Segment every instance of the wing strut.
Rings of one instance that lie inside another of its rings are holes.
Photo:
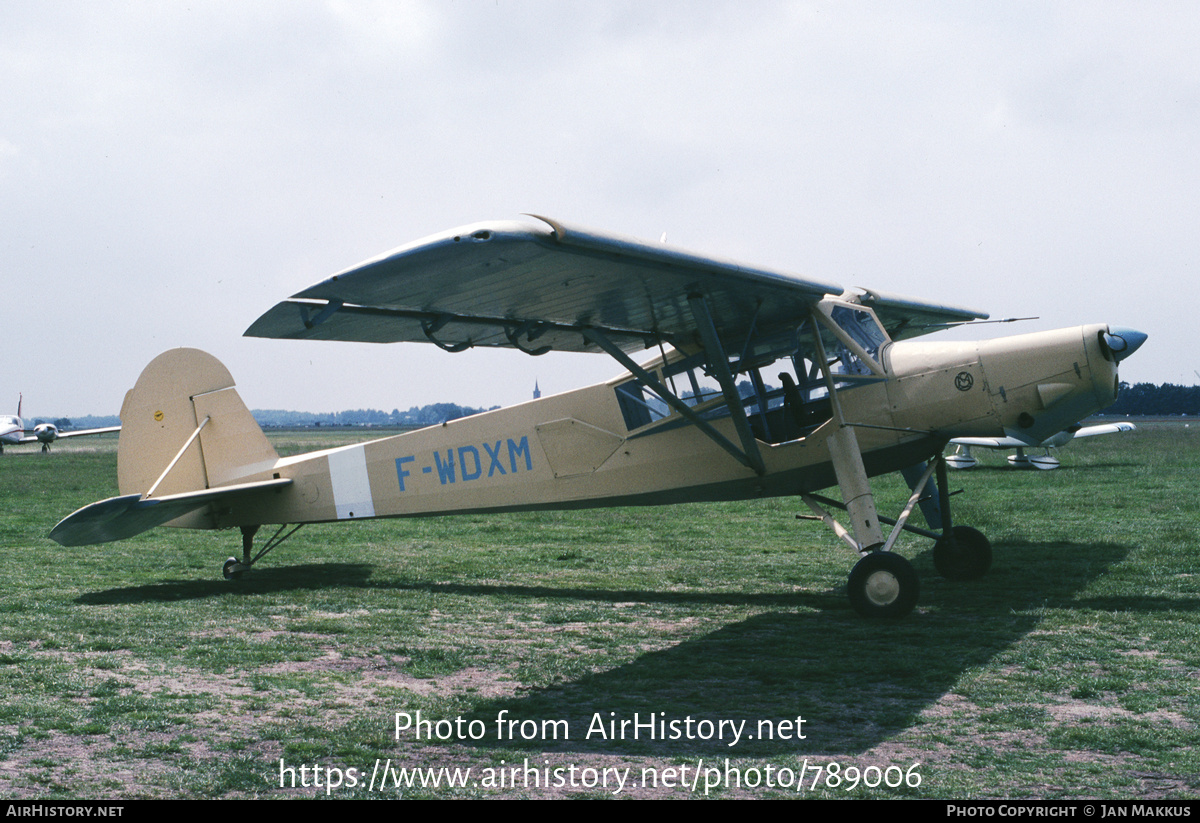
[[[299,304],[301,317],[301,321],[305,329],[311,329],[325,322],[331,316],[343,307],[344,301],[337,299],[332,299],[312,317],[310,314],[310,306],[306,304]]]
[[[729,362],[716,330],[707,302],[702,295],[689,296],[689,303],[701,337],[713,374],[720,384],[736,430],[751,467],[761,476],[766,472],[762,457],[746,416],[743,404],[729,368]]]
[[[673,409],[678,412],[698,428],[718,445],[741,463],[761,475],[765,472],[753,464],[749,456],[700,416],[657,380],[654,375],[637,364],[600,331],[592,328],[584,328],[580,330],[587,341],[594,344],[607,353],[628,370]]]

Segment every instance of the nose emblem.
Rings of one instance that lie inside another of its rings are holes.
[[[974,381],[972,376],[967,370],[959,373],[955,376],[954,381],[956,388],[961,391],[969,391],[973,386]]]

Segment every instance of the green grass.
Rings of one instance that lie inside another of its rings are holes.
[[[613,785],[496,786],[495,769],[531,766],[579,783],[608,769],[631,769],[625,797],[704,796],[704,777],[695,791],[663,782],[714,767],[723,779],[709,797],[1190,798],[1200,796],[1200,677],[1197,479],[1200,473],[1200,429],[1165,423],[1070,445],[1055,472],[1018,472],[987,453],[975,471],[951,474],[958,522],[980,528],[994,543],[994,568],[983,580],[954,584],[935,575],[928,540],[906,535],[899,546],[923,578],[919,608],[899,623],[864,622],[850,610],[843,587],[854,558],[819,525],[797,522],[798,501],[439,518],[306,527],[237,583],[223,581],[219,566],[240,544],[236,533],[156,530],[126,542],[63,550],[44,536],[67,512],[116,492],[114,441],[63,443],[49,455],[11,448],[0,465],[0,793],[9,798],[294,797],[325,795],[326,787],[279,788],[280,768],[358,769],[364,783],[377,759],[394,767],[471,768],[474,781],[463,788],[337,786],[332,797],[612,796]],[[775,739],[611,739],[595,724],[634,718],[668,721],[745,721],[745,731],[782,729]],[[352,433],[279,433],[280,451],[296,452],[348,441]],[[482,731],[478,738],[394,732],[395,715],[419,713],[438,730]],[[897,509],[906,493],[896,477],[876,483],[883,510]],[[804,791],[763,785],[766,773],[805,776]],[[654,770],[659,786],[641,786],[642,769]],[[515,722],[501,740],[497,717]],[[814,768],[834,762],[838,776]]]

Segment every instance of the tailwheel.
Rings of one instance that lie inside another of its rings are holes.
[[[896,618],[906,616],[915,607],[919,594],[919,579],[911,564],[904,558],[889,551],[877,551],[863,557],[854,567],[848,580],[848,594],[852,606],[860,615],[870,618]]]
[[[245,569],[241,562],[233,557],[229,557],[223,566],[223,575],[226,580],[235,580],[240,579]]]
[[[933,561],[938,573],[948,580],[959,581],[967,581],[981,578],[991,566],[992,552],[989,540],[976,529],[965,526],[954,526],[950,534],[944,534],[935,544],[933,551]]]
[[[247,571],[253,567],[261,558],[285,540],[297,532],[305,524],[298,524],[289,528],[288,524],[283,524],[255,555],[253,551],[253,543],[255,535],[259,529],[258,525],[241,526],[243,556],[241,560],[231,557],[224,562],[223,569],[223,575],[226,580],[237,580]]]

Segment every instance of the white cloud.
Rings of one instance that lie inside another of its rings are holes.
[[[53,298],[3,308],[5,329],[58,365],[11,376],[48,413],[113,412],[142,365],[166,346],[195,345],[224,357],[247,396],[273,407],[373,406],[388,409],[444,399],[481,405],[523,399],[534,378],[559,391],[614,372],[607,360],[447,354],[427,346],[367,347],[246,341],[240,332],[272,303],[364,258],[450,226],[529,211],[652,239],[667,230],[671,244],[822,277],[991,309],[996,314],[1041,314],[1044,326],[1104,321],[1144,327],[1152,337],[1126,371],[1135,379],[1183,381],[1191,373],[1163,353],[1187,348],[1192,311],[1179,300],[1164,308],[1158,295],[1176,292],[1196,262],[1200,63],[1193,45],[1200,12],[1187,5],[997,3],[833,4],[805,3],[345,2],[14,4],[0,33],[0,173],[5,265],[22,280],[53,285]]]

